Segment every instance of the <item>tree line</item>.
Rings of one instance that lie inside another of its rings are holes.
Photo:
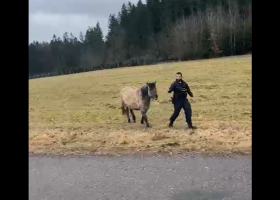
[[[89,27],[85,33],[80,32],[78,38],[71,33],[65,32],[62,38],[54,35],[50,42],[41,42],[35,41],[29,45],[29,77],[32,78],[82,72],[94,70],[127,66],[135,66],[144,65],[173,60],[178,61],[246,54],[252,52],[252,4],[251,0],[148,0],[144,3],[140,0],[136,5],[129,2],[123,4],[118,15],[110,15],[108,22],[108,33],[104,38],[99,22],[93,27]]]

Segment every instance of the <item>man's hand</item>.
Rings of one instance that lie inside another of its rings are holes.
[[[191,99],[189,100],[194,101],[194,98],[192,97],[189,98]]]

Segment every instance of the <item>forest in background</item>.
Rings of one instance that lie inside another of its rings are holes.
[[[43,42],[33,41],[29,46],[29,78],[34,78],[67,74],[128,66],[138,66],[170,61],[179,61],[210,58],[247,54],[252,52],[252,0],[146,0],[146,3],[139,0],[136,5],[129,2],[122,5],[120,12],[116,15],[110,15],[108,21],[108,33],[105,37],[100,27],[99,21],[94,27],[89,26],[85,33],[81,31],[79,36],[75,36],[71,33],[65,32],[62,38],[54,34],[50,42]]]

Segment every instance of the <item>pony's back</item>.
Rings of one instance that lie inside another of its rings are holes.
[[[131,86],[133,87],[125,86],[120,92],[121,99],[122,103],[123,104],[130,109],[133,109],[138,110],[140,105],[139,104],[139,100],[140,96],[139,93],[139,89],[136,87]]]

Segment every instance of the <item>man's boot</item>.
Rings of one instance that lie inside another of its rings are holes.
[[[169,127],[173,127],[173,122],[171,120],[169,123]]]
[[[188,121],[190,122],[187,122],[188,128],[190,132],[192,132],[194,128],[192,124],[192,121]]]

